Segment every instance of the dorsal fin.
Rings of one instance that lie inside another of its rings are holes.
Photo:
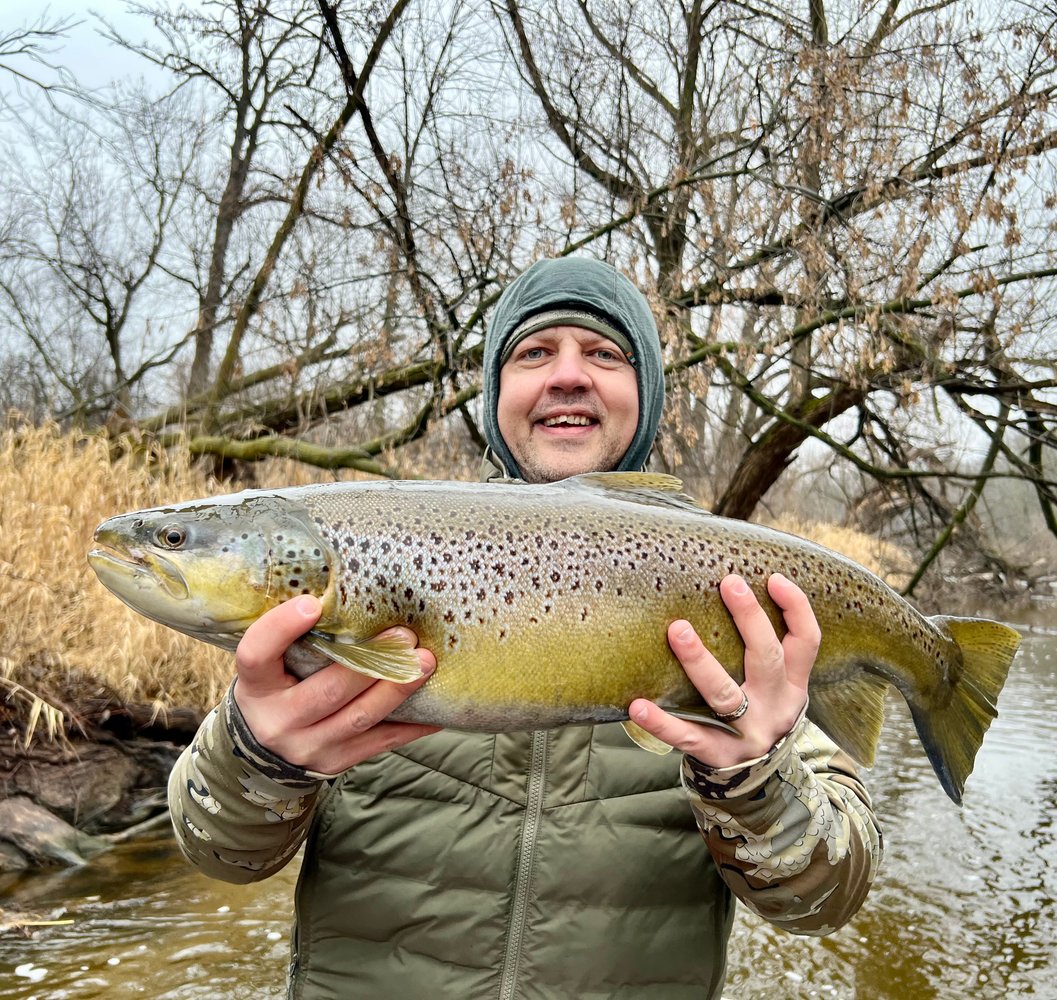
[[[660,473],[636,472],[593,472],[570,477],[555,484],[584,489],[608,495],[621,500],[694,511],[701,514],[709,514],[693,498],[683,492],[683,482],[676,477]]]

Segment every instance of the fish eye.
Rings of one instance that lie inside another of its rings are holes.
[[[167,525],[159,529],[156,535],[158,542],[165,547],[175,549],[180,547],[186,539],[186,531],[181,527],[177,525]]]

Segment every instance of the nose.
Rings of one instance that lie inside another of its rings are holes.
[[[547,388],[559,391],[572,391],[589,389],[593,385],[588,364],[577,344],[566,342],[559,348],[547,377]]]

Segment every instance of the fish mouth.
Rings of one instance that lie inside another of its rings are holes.
[[[132,587],[140,591],[162,589],[171,600],[180,601],[188,599],[190,592],[183,573],[172,561],[156,553],[107,543],[107,539],[97,535],[96,541],[101,542],[108,547],[92,549],[88,554],[88,561],[104,585],[113,590]]]

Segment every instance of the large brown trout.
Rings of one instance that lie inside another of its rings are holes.
[[[823,637],[809,688],[809,716],[858,761],[872,764],[889,685],[907,700],[925,750],[947,794],[958,803],[1020,640],[1017,631],[996,622],[940,616],[925,618],[867,569],[814,543],[764,527],[710,515],[681,493],[678,479],[640,473],[599,473],[545,485],[426,482],[348,483],[248,492],[116,516],[99,526],[90,562],[103,583],[137,612],[190,635],[231,649],[258,616],[285,599],[307,592],[321,597],[323,617],[287,656],[287,668],[302,678],[332,660],[377,678],[406,682],[419,676],[418,660],[406,647],[373,638],[391,625],[408,625],[439,663],[432,677],[392,717],[467,730],[501,732],[626,719],[633,698],[646,697],[686,717],[710,721],[711,715],[666,645],[666,626],[686,617],[733,676],[742,680],[744,646],[718,594],[719,581],[733,571],[749,580],[780,631],[782,618],[763,587],[768,574],[780,572],[800,584],[811,600]],[[631,737],[653,750],[652,737],[625,721]]]

